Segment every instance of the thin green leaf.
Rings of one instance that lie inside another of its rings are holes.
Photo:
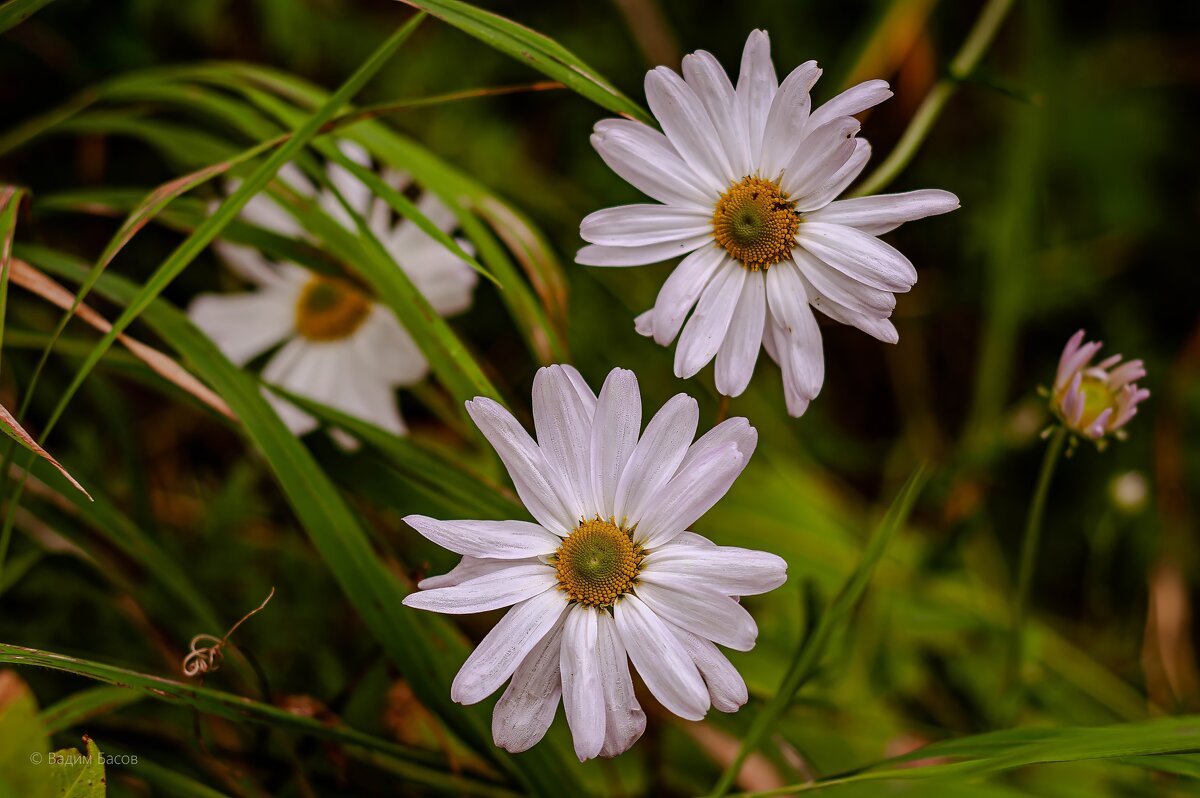
[[[1,33],[20,24],[53,0],[8,0],[0,4],[0,33]]]
[[[498,15],[457,0],[401,0],[406,3],[433,15],[521,62],[530,65],[608,110],[648,123],[651,119],[646,111],[620,92],[579,58],[550,37]]]
[[[69,481],[71,485],[90,499],[90,495],[76,479],[50,454],[32,438],[4,406],[0,404],[0,429],[12,439],[34,455],[43,459],[52,465]]]
[[[22,189],[9,185],[0,186],[0,352],[2,352],[3,334],[5,327],[7,300],[13,244],[16,227],[17,217],[22,199],[25,193]]]
[[[123,687],[99,686],[74,693],[55,704],[42,710],[40,718],[49,734],[56,734],[80,724],[142,700],[145,695]]]
[[[927,478],[926,468],[922,465],[917,467],[899,491],[886,514],[869,539],[858,564],[831,604],[821,615],[813,632],[804,640],[782,685],[770,702],[756,714],[733,761],[722,774],[711,794],[714,798],[725,794],[732,785],[748,755],[754,751],[790,704],[797,692],[817,671],[831,639],[863,594],[888,543],[896,530],[904,525]]]

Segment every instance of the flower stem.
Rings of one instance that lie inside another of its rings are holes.
[[[850,196],[860,196],[877,193],[888,185],[911,161],[961,82],[972,73],[995,37],[1001,24],[1013,5],[1013,0],[989,0],[949,67],[947,76],[938,81],[919,107],[901,138],[889,155]]]
[[[1045,451],[1038,480],[1028,513],[1020,557],[1020,563],[1013,609],[1005,677],[1005,685],[1010,688],[1018,686],[1021,666],[1025,622],[1028,613],[1029,597],[1040,541],[1042,522],[1050,485],[1068,435],[1066,427],[1060,425],[1056,428]]]

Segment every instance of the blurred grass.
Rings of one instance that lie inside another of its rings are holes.
[[[761,446],[744,477],[696,529],[725,543],[773,550],[790,562],[786,587],[746,601],[762,631],[755,651],[731,657],[747,678],[753,701],[736,716],[713,715],[699,728],[656,713],[642,742],[621,759],[579,766],[569,755],[561,719],[539,749],[516,758],[548,795],[567,778],[588,794],[707,794],[792,662],[797,643],[855,566],[878,509],[920,458],[933,458],[936,472],[910,522],[888,545],[864,599],[832,634],[823,664],[742,776],[768,788],[851,771],[940,739],[943,755],[1008,722],[999,688],[1020,533],[1047,420],[1034,389],[1050,380],[1061,345],[1081,325],[1125,355],[1146,358],[1153,396],[1125,442],[1100,455],[1084,448],[1062,463],[1050,499],[1032,599],[1023,707],[1010,741],[1048,759],[1054,732],[1122,723],[1114,732],[1142,745],[1176,721],[1155,716],[1200,711],[1193,639],[1200,481],[1200,278],[1194,268],[1200,157],[1186,142],[1197,121],[1199,11],[1191,4],[1043,3],[1018,2],[993,46],[959,88],[891,190],[938,186],[958,193],[963,210],[903,228],[887,237],[916,263],[922,282],[898,303],[899,345],[890,349],[848,328],[823,327],[829,375],[823,394],[800,421],[784,416],[777,369],[763,360],[748,392],[730,407],[759,427]],[[419,574],[447,569],[453,560],[401,525],[407,512],[499,516],[511,512],[502,472],[455,420],[454,377],[400,394],[412,439],[356,428],[364,449],[347,454],[315,435],[300,446],[270,424],[255,383],[180,332],[176,307],[198,292],[233,284],[203,252],[131,326],[136,336],[176,354],[235,407],[243,426],[227,421],[116,350],[103,355],[55,434],[52,450],[98,499],[90,506],[42,465],[13,516],[16,534],[0,577],[0,640],[154,675],[174,675],[192,634],[219,632],[276,585],[277,601],[237,637],[270,676],[275,703],[427,753],[446,769],[496,756],[482,724],[415,679],[400,647],[425,634],[448,645],[434,681],[446,681],[492,615],[430,627],[397,606],[367,610],[353,578],[332,569],[342,542],[310,540],[309,490],[342,506],[328,531],[362,530],[357,557],[394,599]],[[474,308],[447,328],[483,378],[527,422],[529,386],[537,364],[570,358],[595,386],[614,364],[637,370],[648,407],[683,389],[699,397],[705,426],[718,414],[710,373],[685,383],[671,378],[671,354],[634,334],[631,316],[649,306],[669,267],[596,271],[571,264],[583,214],[639,197],[605,168],[586,140],[596,119],[639,106],[646,54],[706,48],[732,68],[750,28],[768,27],[780,71],[814,56],[828,68],[815,99],[830,98],[847,79],[889,78],[897,95],[863,122],[879,161],[890,152],[963,43],[983,4],[897,0],[849,4],[704,2],[531,4],[500,0],[479,5],[551,36],[544,56],[578,55],[611,88],[485,96],[384,115],[341,131],[449,202],[501,289],[481,284]],[[384,0],[111,1],[58,0],[0,37],[0,86],[0,182],[30,189],[15,226],[19,253],[78,285],[130,212],[157,187],[281,134],[314,109],[410,12]],[[110,794],[342,795],[435,794],[375,758],[149,702],[107,706],[99,693],[97,707],[52,730],[55,744],[74,745],[85,730],[107,750],[135,751],[154,765],[109,769]],[[926,782],[887,782],[889,794],[964,796],[1198,795],[1192,756],[1033,766],[999,746]],[[538,66],[431,19],[361,93],[361,107],[403,105],[461,90],[536,81]],[[68,324],[31,392],[39,352],[57,336],[60,311],[13,286],[6,297],[0,405],[29,404],[20,422],[40,433],[97,339],[78,321]],[[203,219],[215,182],[173,202],[121,249],[97,287],[96,306],[110,319]],[[221,234],[319,269],[365,268],[357,242],[297,244],[235,221]],[[21,668],[43,707],[86,690],[81,678]],[[255,695],[254,673],[233,661],[210,682],[225,694]],[[1109,480],[1128,471],[1145,478],[1149,498],[1133,505],[1113,499]],[[311,467],[317,486],[280,490],[280,476]],[[880,795],[881,784],[827,786],[832,795]],[[493,487],[469,495],[477,474]],[[1187,750],[1200,748],[1183,720]],[[310,405],[328,423],[347,421]]]

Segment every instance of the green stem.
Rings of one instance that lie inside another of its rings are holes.
[[[961,82],[973,72],[995,37],[1001,24],[1013,5],[1013,0],[989,0],[949,67],[947,76],[939,81],[925,98],[899,141],[889,155],[850,196],[860,196],[877,193],[891,183],[912,160]]]
[[[1009,641],[1005,684],[1012,688],[1019,683],[1023,644],[1024,628],[1028,612],[1029,596],[1039,548],[1044,511],[1052,478],[1069,433],[1065,426],[1057,426],[1045,451],[1036,488],[1030,506],[1023,539]]]

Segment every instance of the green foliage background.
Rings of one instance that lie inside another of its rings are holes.
[[[767,706],[781,710],[736,789],[812,783],[830,795],[1061,796],[1200,795],[1200,679],[1192,637],[1200,463],[1200,279],[1197,275],[1199,8],[1187,3],[1015,2],[979,65],[963,76],[949,67],[986,4],[927,0],[714,3],[682,0],[480,4],[549,36],[545,41],[445,0],[403,40],[413,9],[385,0],[10,0],[0,4],[0,46],[0,181],[26,192],[0,219],[0,243],[74,292],[112,259],[85,302],[178,360],[230,406],[234,422],[78,321],[69,323],[40,368],[63,311],[5,279],[0,400],[36,436],[93,495],[91,503],[41,461],[22,484],[23,449],[3,486],[5,525],[0,550],[0,662],[15,665],[44,710],[0,702],[0,765],[31,747],[81,747],[80,734],[139,762],[107,767],[109,795],[705,795]],[[749,30],[769,29],[778,72],[814,57],[825,67],[817,102],[860,79],[887,77],[897,96],[865,117],[864,133],[883,162],[940,78],[957,90],[889,191],[938,186],[960,195],[961,211],[909,225],[887,237],[917,264],[921,282],[897,307],[900,344],[891,348],[847,327],[824,325],[827,384],[802,420],[786,417],[777,369],[764,358],[749,391],[728,407],[760,429],[760,450],[733,490],[696,528],[721,542],[771,550],[789,560],[789,584],[747,603],[762,630],[754,652],[732,655],[753,696],[742,712],[691,724],[654,711],[645,739],[618,760],[577,764],[561,716],[542,745],[514,758],[490,746],[489,703],[468,710],[449,702],[448,681],[495,616],[438,619],[399,606],[416,576],[447,570],[454,560],[403,525],[403,514],[506,518],[518,513],[497,462],[460,413],[462,398],[492,392],[528,422],[531,376],[541,363],[572,361],[596,387],[613,365],[636,370],[648,408],[683,390],[699,398],[705,428],[721,413],[709,369],[688,383],[671,376],[672,352],[634,334],[632,316],[648,307],[671,266],[605,270],[574,266],[579,219],[594,209],[641,200],[589,147],[591,124],[617,110],[641,114],[644,71],[703,47],[733,70]],[[272,415],[251,375],[233,367],[178,312],[197,292],[239,287],[205,246],[213,235],[249,242],[317,268],[349,270],[370,285],[429,346],[435,377],[400,398],[414,435],[400,440],[311,406],[368,444],[348,454],[317,433],[298,443]],[[231,174],[266,183],[276,160],[330,158],[320,124],[344,111],[339,85],[358,107],[396,106],[342,132],[453,203],[486,271],[471,311],[445,325],[422,324],[413,291],[359,238],[336,234],[317,211],[304,221],[322,243],[308,248],[238,223],[232,199],[205,222],[222,177],[147,201],[155,187],[232,158]],[[1079,327],[1147,365],[1152,395],[1124,441],[1099,454],[1086,445],[1059,466],[1046,519],[1019,688],[1003,673],[1018,547],[1049,417],[1036,386],[1050,382],[1063,342]],[[237,632],[223,668],[199,684],[178,670],[193,634],[222,634],[275,587],[275,599]],[[884,511],[920,461],[930,466],[909,520]],[[1132,471],[1148,483],[1146,502],[1114,502],[1113,478]],[[450,100],[441,95],[554,80],[570,86]],[[794,698],[777,693],[794,662],[813,666]],[[878,764],[928,742],[925,768]],[[272,149],[253,147],[308,123],[309,130]],[[135,209],[155,216],[144,228],[120,224]],[[0,797],[26,783],[0,769]]]

